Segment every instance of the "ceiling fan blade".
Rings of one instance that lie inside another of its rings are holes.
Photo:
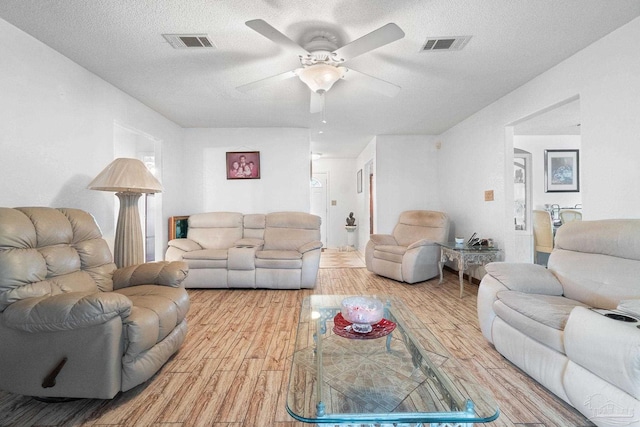
[[[386,25],[334,51],[334,54],[338,60],[345,61],[349,60],[355,57],[400,39],[404,37],[405,33],[394,23],[390,23]]]
[[[324,93],[320,94],[312,91],[310,91],[311,95],[310,104],[310,113],[318,113],[323,111],[324,110],[325,100],[325,95]]]
[[[291,70],[286,72],[282,73],[243,85],[236,87],[237,91],[245,92],[275,83],[279,81],[285,80],[297,76],[296,70]]]
[[[291,50],[295,51],[300,56],[304,57],[310,54],[308,51],[273,27],[265,21],[260,19],[247,21],[245,24],[252,29],[277,44]]]
[[[349,68],[343,78],[348,81],[360,82],[367,87],[389,97],[394,97],[401,91],[401,87],[392,83],[383,80]]]

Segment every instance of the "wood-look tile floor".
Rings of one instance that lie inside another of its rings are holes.
[[[108,401],[87,399],[55,404],[42,403],[31,398],[0,392],[0,426],[158,426],[175,427],[200,426],[223,427],[300,427],[306,425],[292,420],[285,410],[285,399],[289,374],[288,357],[292,352],[301,302],[304,297],[313,294],[388,294],[402,298],[420,320],[429,326],[454,356],[492,391],[501,411],[501,416],[489,426],[566,427],[592,425],[589,421],[503,358],[485,340],[479,330],[476,313],[477,286],[465,283],[465,296],[459,299],[458,276],[445,270],[445,282],[439,286],[437,278],[414,285],[403,284],[377,276],[362,268],[320,269],[317,287],[312,290],[285,291],[273,290],[190,290],[191,308],[188,316],[189,334],[180,351],[149,381]]]
[[[322,252],[320,267],[321,269],[330,268],[365,268],[364,256],[359,251],[343,251],[327,249]]]

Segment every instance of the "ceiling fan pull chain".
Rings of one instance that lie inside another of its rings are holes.
[[[320,94],[321,98],[322,118],[322,123],[325,124],[327,123],[325,115],[325,93],[322,93]]]

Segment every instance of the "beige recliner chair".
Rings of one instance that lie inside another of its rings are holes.
[[[413,210],[401,213],[399,220],[391,235],[387,234],[372,234],[365,250],[365,262],[368,270],[382,276],[411,284],[431,279],[439,274],[438,263],[440,259],[440,248],[435,242],[444,242],[448,239],[449,229],[449,220],[447,215],[441,212],[421,210]]]
[[[45,398],[112,398],[120,391],[125,391],[150,379],[178,349],[186,337],[187,326],[185,319],[189,306],[189,298],[181,283],[187,274],[187,265],[182,262],[156,262],[116,269],[111,253],[93,217],[84,211],[74,209],[34,208],[0,208],[0,389],[14,393]]]

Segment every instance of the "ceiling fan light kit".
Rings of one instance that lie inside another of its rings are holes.
[[[337,48],[335,36],[326,31],[315,31],[304,47],[301,46],[263,20],[257,19],[245,22],[247,26],[277,44],[297,54],[302,66],[301,68],[240,86],[238,90],[245,91],[250,90],[288,78],[293,74],[309,87],[312,92],[310,109],[311,113],[324,111],[324,94],[339,80],[344,78],[350,70],[342,65],[346,61],[404,37],[404,32],[395,24],[389,23],[344,46]],[[393,84],[369,75],[351,70],[375,90],[388,96],[394,96],[400,90],[399,86]]]
[[[320,93],[327,92],[333,85],[337,81],[344,77],[346,71],[345,67],[338,67],[323,63],[317,63],[319,64],[312,65],[296,70],[297,75],[313,92]]]

